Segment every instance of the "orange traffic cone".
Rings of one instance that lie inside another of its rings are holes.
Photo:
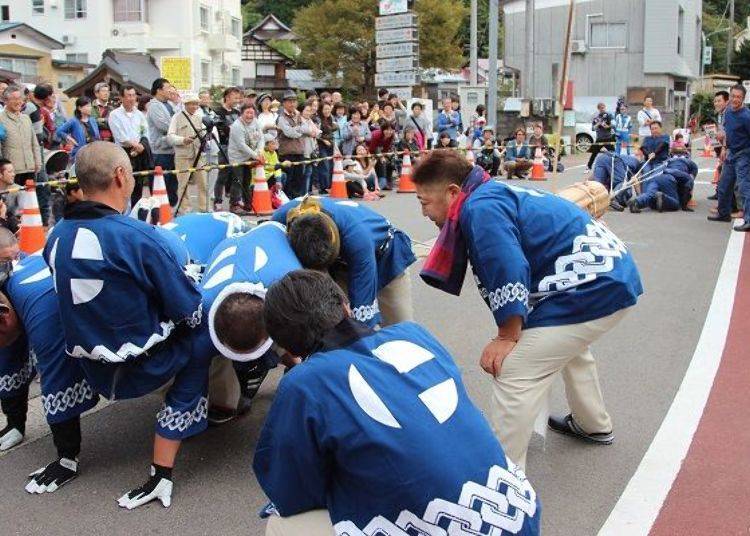
[[[255,174],[253,186],[252,203],[252,210],[258,215],[269,215],[273,213],[271,201],[271,193],[268,187],[264,169],[264,164],[261,160],[255,163]]]
[[[410,152],[407,150],[403,153],[402,170],[399,182],[398,193],[416,193],[416,188],[412,180],[412,168],[410,156]]]
[[[171,222],[173,220],[173,216],[167,193],[162,166],[156,166],[154,170],[153,197],[157,198],[159,209],[159,219],[158,223],[161,225]]]
[[[537,147],[532,167],[530,179],[533,180],[546,180],[543,161],[542,153],[541,149]]]
[[[705,136],[704,139],[704,148],[702,156],[710,158],[710,157],[714,156],[714,154],[712,144],[710,139],[709,136]]]
[[[346,186],[346,182],[344,178],[343,165],[343,160],[341,154],[337,153],[334,157],[334,165],[332,177],[332,184],[329,193],[329,197],[334,198],[341,198],[345,199],[348,198]]]
[[[470,146],[468,146],[466,152],[466,158],[469,163],[473,166],[475,163],[475,156]]]
[[[25,184],[25,189],[22,194],[22,210],[20,234],[19,245],[20,250],[28,254],[32,254],[44,248],[45,242],[45,235],[36,193],[36,185],[34,180],[27,180]]]

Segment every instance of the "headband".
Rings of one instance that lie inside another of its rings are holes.
[[[291,224],[293,220],[301,216],[308,215],[320,215],[330,229],[332,237],[332,243],[337,251],[340,246],[339,230],[332,218],[322,210],[322,206],[319,199],[306,195],[301,201],[299,205],[289,210],[287,217],[287,225]]]
[[[266,289],[262,283],[235,282],[228,285],[219,293],[211,306],[209,313],[209,331],[212,342],[219,352],[224,356],[234,361],[243,362],[253,361],[259,358],[269,350],[274,342],[269,336],[259,347],[247,353],[238,353],[221,343],[215,330],[214,321],[216,312],[223,301],[231,294],[241,293],[256,296],[264,300],[266,295]]]

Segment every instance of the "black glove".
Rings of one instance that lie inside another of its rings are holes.
[[[149,480],[142,486],[127,493],[118,499],[118,506],[131,510],[156,499],[160,500],[166,509],[171,505],[171,496],[173,487],[173,483],[171,477],[171,469],[152,465]]]
[[[78,476],[78,461],[74,459],[62,458],[57,460],[29,475],[31,479],[26,486],[25,490],[30,493],[42,494],[43,493],[52,493]]]

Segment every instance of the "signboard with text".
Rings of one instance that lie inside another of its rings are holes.
[[[417,41],[417,30],[414,28],[397,28],[399,29],[377,30],[375,36],[377,45],[383,44],[411,42]]]
[[[391,15],[395,14],[404,13],[408,11],[408,0],[379,0],[379,13],[381,16],[386,15]]]
[[[412,86],[418,83],[417,71],[403,71],[401,72],[393,72],[377,73],[375,76],[375,85],[380,87],[401,86]]]
[[[376,19],[376,30],[383,30],[403,28],[411,28],[416,27],[416,15],[413,13],[404,13],[406,14],[378,17]]]
[[[192,64],[190,57],[161,57],[161,76],[167,79],[175,89],[183,91],[189,91],[193,89],[192,78],[192,72],[191,68]]]
[[[388,72],[414,70],[417,66],[417,58],[413,56],[406,57],[402,57],[386,59],[378,59],[376,62],[376,72],[381,73]]]
[[[409,43],[400,43],[377,45],[376,50],[376,55],[378,59],[411,56],[418,56],[418,44],[413,42]]]

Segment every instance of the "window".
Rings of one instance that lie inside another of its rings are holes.
[[[43,14],[44,14],[44,0],[32,0],[32,14],[36,15]]]
[[[627,23],[606,23],[596,22],[590,24],[590,48],[626,48],[627,44]]]
[[[210,71],[211,64],[207,61],[201,61],[201,85],[209,86],[211,82]]]
[[[684,28],[685,24],[684,17],[685,14],[683,9],[679,6],[678,17],[678,21],[677,44],[677,51],[678,55],[682,55],[684,48]]]
[[[65,0],[65,19],[81,19],[86,18],[86,8],[87,0]]]
[[[232,71],[232,78],[231,82],[233,86],[239,86],[240,84],[240,69],[238,68],[233,68]]]
[[[240,19],[233,17],[231,21],[232,33],[238,40],[242,41],[242,24]]]
[[[88,53],[66,53],[66,62],[83,63],[88,63]]]
[[[146,20],[145,14],[146,0],[114,0],[114,22],[145,22]]]
[[[38,73],[38,60],[34,59],[0,57],[0,69],[8,70],[20,73],[21,75],[20,81],[26,83],[34,83],[37,81]]]
[[[210,30],[209,25],[209,7],[200,5],[199,9],[200,23],[200,27],[201,31],[207,32]]]
[[[266,63],[257,63],[256,66],[256,77],[271,77],[275,76],[275,65]]]
[[[62,74],[58,76],[58,89],[64,90],[74,85],[79,79],[74,75],[66,74]]]
[[[9,6],[7,5],[3,5],[1,6],[0,7],[0,20],[4,22],[9,21],[10,19],[10,15]]]

